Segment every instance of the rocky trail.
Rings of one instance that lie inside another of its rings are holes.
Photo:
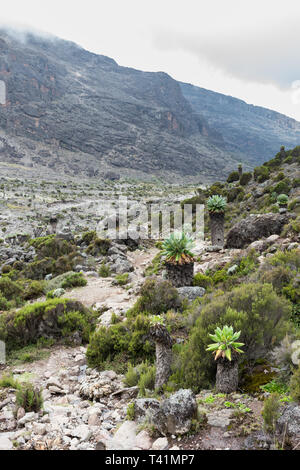
[[[133,265],[134,270],[130,275],[130,279],[129,284],[135,287],[127,290],[119,286],[113,285],[113,277],[102,278],[91,276],[86,276],[87,284],[85,287],[76,288],[67,292],[64,296],[81,302],[88,307],[94,306],[98,308],[104,307],[117,313],[121,311],[125,312],[127,310],[132,306],[136,299],[137,289],[143,281],[143,273],[148,264],[152,261],[153,257],[158,253],[158,249],[152,248],[146,251],[138,250],[127,254],[127,260]]]

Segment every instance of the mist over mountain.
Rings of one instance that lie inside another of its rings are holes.
[[[0,79],[6,83],[6,103],[0,106],[0,161],[29,167],[50,168],[72,175],[104,176],[111,172],[122,177],[148,178],[153,176],[175,182],[185,180],[204,182],[223,178],[241,161],[246,168],[259,164],[273,156],[281,145],[293,147],[300,142],[300,123],[279,113],[263,108],[250,105],[238,99],[179,82],[162,72],[146,72],[119,66],[113,59],[87,51],[73,43],[49,36],[40,37],[30,33],[15,35],[2,29],[0,33]]]

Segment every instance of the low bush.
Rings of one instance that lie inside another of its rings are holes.
[[[194,308],[192,312],[195,323],[188,341],[179,351],[176,361],[176,371],[174,371],[173,381],[185,388],[192,388],[197,391],[214,383],[216,365],[211,359],[211,354],[206,351],[209,340],[208,335],[213,333],[216,328],[229,324],[237,331],[243,331],[239,340],[245,344],[244,348],[243,362],[245,366],[254,362],[258,357],[264,357],[284,336],[289,328],[289,320],[291,309],[289,302],[285,299],[278,296],[270,284],[249,283],[237,287],[223,295],[217,295],[212,299],[208,296],[202,299],[202,303]]]
[[[76,250],[76,246],[65,240],[57,237],[54,235],[48,235],[50,236],[41,237],[31,240],[30,244],[36,249],[38,259],[51,258],[57,259],[63,256],[71,253]]]
[[[154,390],[155,386],[155,379],[156,369],[155,365],[151,364],[147,361],[141,363],[134,367],[134,366],[130,364],[126,373],[124,382],[127,387],[139,386],[139,392],[140,396],[145,396],[147,390]]]
[[[110,267],[103,262],[100,267],[98,273],[100,277],[105,278],[109,277],[111,274]]]
[[[227,179],[227,182],[230,183],[234,182],[239,180],[240,176],[238,171],[234,171],[230,173]]]
[[[81,272],[79,273],[72,273],[67,275],[64,279],[61,284],[61,287],[64,289],[78,287],[82,287],[87,285],[87,282],[82,273]]]
[[[289,179],[287,178],[285,178],[285,179],[277,183],[274,189],[275,192],[280,195],[281,194],[288,195],[291,189],[291,183]]]
[[[205,275],[201,273],[197,273],[194,277],[193,281],[193,285],[205,288],[208,288],[212,286],[213,282],[210,276]]]
[[[23,296],[24,300],[28,300],[40,297],[45,293],[45,282],[43,281],[39,281],[35,280],[27,283],[25,285]]]
[[[18,406],[23,408],[27,412],[37,412],[41,410],[43,405],[43,400],[41,391],[35,387],[30,383],[23,383],[18,389],[16,393],[16,402]]]
[[[12,281],[12,280],[7,277],[2,276],[1,278],[0,276],[0,294],[7,300],[12,300],[16,298],[17,297],[21,297],[23,293],[23,289],[21,285],[17,282]]]
[[[89,344],[87,350],[87,359],[89,367],[95,367],[102,369],[107,361],[118,361],[118,358],[122,358],[122,361],[136,363],[149,358],[154,357],[154,345],[150,343],[148,336],[149,332],[150,322],[149,318],[139,314],[135,319],[127,319],[126,322],[121,322],[110,326],[110,328],[102,327],[98,329],[91,335]]]
[[[259,182],[260,183],[261,183],[269,179],[270,174],[270,170],[265,166],[258,166],[260,167],[255,167],[254,172],[254,180]]]
[[[280,395],[277,393],[273,393],[265,400],[263,409],[262,414],[264,421],[264,427],[267,432],[274,433],[276,429],[276,423],[280,415],[280,409],[281,405],[280,400]]]
[[[158,314],[166,312],[171,309],[176,309],[181,307],[182,303],[179,298],[179,295],[176,288],[168,281],[149,278],[144,283],[140,291],[140,296],[132,309],[128,310],[127,316],[133,316],[139,313],[145,312],[149,314]]]
[[[93,330],[95,322],[95,316],[79,302],[66,299],[51,299],[44,302],[38,302],[28,305],[17,311],[11,311],[0,316],[0,339],[5,341],[8,352],[12,350],[21,348],[30,344],[36,344],[40,337],[58,339],[67,336],[79,335],[83,341],[88,341],[90,332]]]
[[[93,256],[95,256],[106,255],[111,245],[111,240],[107,239],[97,238],[95,238],[90,244],[87,249],[87,253]]]
[[[11,308],[11,304],[0,292],[0,311],[6,311],[10,309]]]
[[[118,285],[122,286],[126,285],[129,281],[129,274],[127,273],[123,273],[125,274],[120,274],[116,275],[115,280],[114,282]]]
[[[252,173],[250,172],[246,172],[244,173],[243,173],[240,179],[240,185],[245,186],[251,181],[252,177]]]

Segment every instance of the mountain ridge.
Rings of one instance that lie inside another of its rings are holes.
[[[236,123],[241,120],[239,114],[231,116],[230,110],[223,106],[223,119],[218,118],[220,109],[213,92],[193,86],[192,94],[189,85],[178,82],[164,72],[146,72],[119,66],[114,59],[87,51],[74,43],[57,38],[43,38],[28,34],[22,43],[4,30],[0,30],[0,79],[6,82],[7,102],[0,107],[0,161],[44,168],[54,168],[67,174],[81,174],[93,177],[103,176],[112,170],[119,176],[146,178],[159,177],[175,182],[179,179],[196,180],[202,182],[210,181],[215,178],[221,179],[241,161],[247,169],[266,159],[266,153],[274,154],[280,145],[293,145],[300,140],[300,125],[284,131],[278,122],[280,136],[273,143],[276,127],[270,116],[267,126],[263,127],[264,113],[257,126],[253,125],[253,112],[250,133],[244,116],[243,132],[237,132]],[[262,127],[266,131],[263,139],[257,139]],[[263,148],[259,154],[259,145]]]

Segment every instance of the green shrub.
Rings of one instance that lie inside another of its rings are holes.
[[[262,414],[264,421],[264,427],[267,432],[274,433],[276,429],[276,423],[280,415],[279,411],[281,406],[280,399],[280,395],[277,393],[272,393],[264,402],[264,407],[262,413]]]
[[[192,312],[193,318],[197,319],[187,343],[181,348],[176,361],[176,369],[173,379],[181,386],[185,388],[192,388],[197,391],[214,383],[216,365],[211,360],[211,354],[206,351],[208,344],[208,334],[212,334],[216,328],[228,324],[232,325],[235,330],[243,332],[240,339],[245,345],[243,359],[245,365],[251,363],[268,352],[283,338],[289,327],[289,318],[291,309],[288,301],[278,296],[270,284],[249,283],[237,287],[223,295],[216,295],[213,299],[205,297],[202,304],[195,306]]]
[[[108,239],[96,238],[91,243],[86,250],[89,255],[95,256],[106,255],[111,245],[111,240]]]
[[[45,283],[44,281],[40,281],[34,280],[36,281],[30,281],[26,286],[24,290],[23,296],[24,300],[28,300],[36,298],[42,296],[45,292]]]
[[[227,182],[230,183],[234,182],[239,180],[240,176],[238,171],[234,171],[230,173],[227,179]]]
[[[147,368],[147,370],[142,373],[141,372],[140,378],[138,383],[139,391],[140,396],[146,396],[146,391],[149,390],[154,390],[155,386],[155,382],[156,370],[155,364]]]
[[[134,366],[130,364],[126,373],[124,382],[127,387],[139,386],[139,393],[141,396],[145,396],[147,390],[154,390],[155,384],[155,378],[156,370],[155,365],[151,364],[147,361],[141,363],[134,367]]]
[[[274,289],[278,292],[282,292],[283,287],[288,285],[293,278],[293,276],[292,272],[283,266],[276,266],[266,271],[262,274],[260,276],[261,282],[265,283],[269,283],[273,285]],[[267,266],[265,266],[266,270]]]
[[[150,357],[154,355],[154,346],[149,342],[148,338],[150,322],[148,317],[140,315],[133,319],[128,319],[124,322],[118,323],[110,326],[110,328],[101,327],[94,332],[91,336],[87,351],[87,362],[90,367],[95,367],[102,369],[107,361],[117,361],[119,357],[125,362],[130,361],[134,363]]]
[[[38,302],[28,305],[17,311],[5,313],[0,316],[0,339],[6,342],[7,351],[21,348],[30,344],[36,344],[41,337],[46,337],[56,339],[56,340],[65,336],[68,328],[70,334],[81,332],[84,340],[88,340],[88,332],[94,328],[95,318],[79,301],[71,301],[67,299],[51,299],[44,302]]]
[[[289,179],[287,178],[283,180],[277,183],[278,184],[274,187],[274,191],[278,194],[283,194],[288,195],[291,189],[291,184]]]
[[[125,274],[120,274],[116,275],[115,279],[115,283],[118,285],[122,286],[127,284],[129,280],[129,274],[127,273],[123,273]]]
[[[300,366],[298,366],[294,372],[294,373],[291,378],[290,383],[290,394],[294,401],[299,402],[300,402]]]
[[[193,285],[205,288],[211,287],[213,283],[211,277],[208,276],[201,273],[197,273],[194,277],[193,281]]]
[[[102,263],[99,269],[98,273],[100,277],[105,278],[109,277],[111,275],[110,268],[110,267],[103,262]]]
[[[71,253],[76,250],[76,246],[65,240],[57,237],[54,235],[48,235],[50,236],[41,237],[31,240],[30,244],[36,249],[38,259],[51,258],[57,259],[63,256]]]
[[[0,293],[0,311],[6,311],[10,309],[11,307],[11,303],[8,301],[7,301],[5,297]]]
[[[285,194],[279,194],[277,198],[277,201],[279,205],[286,205],[288,204],[288,200],[289,200],[287,195]]]
[[[245,186],[251,181],[252,177],[252,173],[250,172],[246,172],[244,173],[243,173],[240,179],[240,185]]]
[[[20,386],[19,382],[14,378],[12,374],[4,374],[0,380],[0,388],[7,388],[18,389]]]
[[[181,308],[181,302],[177,290],[169,281],[157,280],[153,278],[149,278],[144,283],[140,291],[140,296],[132,309],[128,311],[128,316],[136,315],[138,313],[146,312],[150,314],[158,314],[166,312],[173,308]]]
[[[61,285],[61,286],[63,289],[70,288],[86,286],[87,284],[87,282],[82,273],[81,272],[79,273],[72,273],[66,276]]]
[[[82,240],[81,238],[82,243],[87,244],[85,245],[89,245],[97,238],[97,234],[96,231],[87,231],[89,232],[85,232],[82,236]]]
[[[214,195],[224,196],[224,183],[218,182],[214,182],[216,183],[212,184],[208,190],[209,191],[205,191],[205,195],[208,197],[212,197]],[[201,201],[203,202],[197,202],[203,204],[204,202],[204,200]]]
[[[135,417],[135,403],[133,402],[128,404],[127,409],[126,416],[127,420],[132,421],[134,421]]]
[[[21,285],[17,282],[14,282],[7,277],[0,277],[0,294],[8,300],[12,300],[17,297],[21,297],[23,293],[23,289]]]
[[[261,183],[269,179],[270,172],[268,168],[265,166],[254,167],[254,180],[259,182],[260,183]]]
[[[235,187],[230,189],[227,193],[227,200],[229,203],[232,202],[237,199],[239,201],[243,200],[245,194],[244,190],[241,186],[237,186]]]
[[[41,391],[33,386],[32,384],[28,383],[23,383],[18,389],[16,393],[16,402],[18,406],[23,408],[27,412],[36,412],[40,411],[43,405],[43,400]]]
[[[128,368],[127,372],[125,375],[124,384],[128,387],[132,387],[137,385],[139,380],[140,374],[138,368],[139,367],[134,367],[131,363]]]

